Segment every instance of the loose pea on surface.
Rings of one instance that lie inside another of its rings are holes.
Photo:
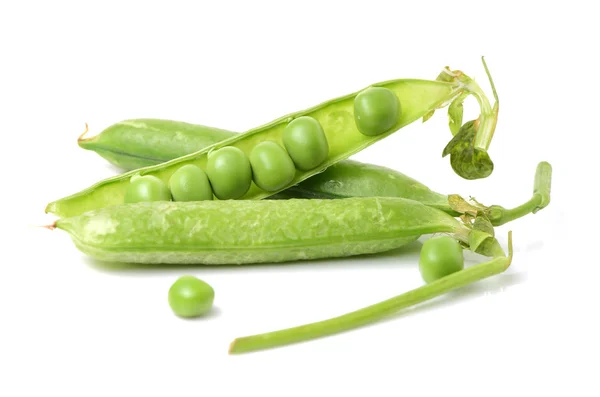
[[[370,87],[361,92],[355,97],[354,104],[354,112],[355,122],[358,129],[362,134],[370,136],[378,135],[385,132],[395,125],[399,118],[400,114],[400,104],[396,95],[389,89],[382,87]]]
[[[181,277],[174,282],[170,288],[168,294],[168,301],[171,308],[175,314],[181,317],[197,317],[206,314],[212,307],[214,299],[214,290],[209,284],[193,276],[186,275]]]
[[[206,173],[198,166],[191,164],[187,164],[178,169],[171,177],[169,181],[169,187],[174,200],[177,201],[191,201],[212,200],[213,196],[212,189]]]
[[[284,130],[282,138],[285,147],[297,168],[304,171],[314,168],[324,162],[327,158],[329,150],[329,146],[325,134],[321,125],[316,119],[308,116],[302,116],[295,119],[288,124]]]
[[[130,183],[125,194],[124,201],[126,203],[146,202],[157,201],[171,201],[171,194],[168,187],[163,181],[156,177],[151,175],[142,176],[136,175],[131,178]]]
[[[449,236],[438,236],[426,240],[420,252],[419,267],[422,277],[425,282],[429,283],[448,275],[464,269],[464,260],[462,247],[456,240]]]
[[[291,158],[282,147],[275,142],[271,141],[265,141],[256,145],[253,149],[250,155],[250,162],[252,167],[253,179],[257,186],[267,191],[276,191],[286,186],[294,178],[295,172],[294,164]]]
[[[242,196],[249,190],[252,180],[252,172],[249,160],[245,153],[238,148],[232,146],[228,146],[217,150],[209,154],[207,162],[206,171],[215,196],[221,200],[232,199],[236,199]]]

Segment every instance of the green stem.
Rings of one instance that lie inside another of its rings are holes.
[[[466,87],[469,92],[475,96],[480,106],[481,112],[479,118],[479,123],[477,127],[477,132],[474,139],[474,148],[487,151],[491,143],[495,130],[498,116],[499,104],[498,97],[493,80],[486,63],[484,57],[482,57],[482,62],[490,83],[496,101],[493,107],[491,105],[480,86],[473,80],[469,78],[465,78]]]
[[[544,208],[549,204],[550,200],[552,169],[551,165],[547,162],[543,161],[538,164],[534,180],[534,191],[531,199],[521,205],[511,209],[506,209],[501,206],[496,205],[489,207],[489,219],[493,226],[499,226],[529,214],[535,213]]]
[[[512,259],[512,233],[509,232],[508,242],[509,248],[509,256],[497,257],[487,262],[472,266],[400,295],[373,305],[327,320],[267,333],[238,338],[231,343],[229,353],[236,354],[277,347],[318,338],[354,329],[379,320],[400,310],[434,298],[453,290],[483,279],[503,272],[509,267]]]

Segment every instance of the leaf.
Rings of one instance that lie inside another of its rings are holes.
[[[505,256],[504,252],[498,241],[491,235],[487,233],[480,230],[472,230],[469,234],[468,239],[469,245],[469,249],[474,252],[488,257],[494,257]]]
[[[477,215],[475,219],[473,225],[473,230],[478,230],[486,233],[493,237],[495,236],[495,234],[493,226],[487,217],[481,215]]]
[[[453,169],[459,176],[469,180],[485,178],[492,173],[494,166],[487,152],[474,148],[473,143],[476,134],[477,124],[474,119],[464,124],[443,150],[442,158],[450,154],[450,161]]]
[[[455,194],[448,195],[448,203],[451,209],[462,214],[469,214],[473,216],[473,217],[477,215],[480,210],[481,209],[471,204],[464,199],[460,196]]]

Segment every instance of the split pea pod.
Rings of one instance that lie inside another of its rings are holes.
[[[377,253],[400,247],[416,240],[422,235],[445,232],[465,241],[470,230],[458,220],[443,212],[415,201],[398,198],[383,198],[367,197],[335,200],[303,199],[245,201],[151,202],[117,205],[87,212],[78,216],[59,219],[54,226],[69,233],[78,249],[91,257],[106,261],[151,264],[206,264],[210,265],[233,264],[272,263]]]
[[[393,80],[375,84],[362,90],[321,104],[309,109],[285,116],[272,122],[199,151],[161,164],[144,168],[102,181],[80,192],[49,204],[45,210],[60,216],[74,216],[90,210],[121,204],[129,186],[131,177],[137,174],[155,176],[167,184],[172,174],[185,165],[192,164],[206,172],[217,199],[261,199],[272,195],[323,171],[332,165],[367,147],[451,101],[458,96],[476,90],[479,98],[482,94],[476,84],[463,74],[458,74],[448,81],[408,79]],[[250,174],[245,158],[251,157],[255,148],[266,140],[278,145],[281,150],[272,147],[268,150],[279,159],[275,162],[267,161],[272,157],[256,154]],[[274,180],[269,174],[274,169],[286,169],[286,174]],[[290,165],[290,157],[296,169],[281,167],[282,163]],[[310,156],[305,156],[303,147],[311,150]],[[232,167],[229,160],[236,162]]]

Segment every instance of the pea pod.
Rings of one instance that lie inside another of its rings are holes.
[[[291,186],[295,185],[376,142],[427,114],[431,111],[452,101],[455,97],[476,87],[464,74],[459,74],[451,82],[410,79],[400,79],[375,84],[361,91],[326,102],[309,109],[285,116],[272,122],[199,151],[161,164],[144,168],[102,181],[78,193],[51,203],[47,206],[46,211],[61,216],[73,216],[92,210],[122,203],[132,175],[152,175],[168,183],[170,176],[180,167],[191,163],[205,170],[210,152],[228,146],[236,147],[248,156],[258,143],[268,140],[276,142],[282,146],[282,134],[285,129],[294,119],[305,116],[311,117],[319,123],[325,135],[328,146],[327,157],[320,165],[308,170],[298,170],[290,182],[274,191],[266,191],[253,183],[241,199],[259,199],[270,196]],[[399,108],[392,114],[395,123],[391,124],[390,110],[394,108],[387,102],[387,113],[373,112],[365,105],[368,98],[374,91],[378,95],[373,99],[377,104],[394,97]],[[379,96],[380,88],[388,90],[394,95]],[[354,100],[360,95],[361,100],[358,106]],[[374,118],[367,123],[367,118]]]
[[[211,127],[170,120],[156,119],[133,119],[121,121],[110,126],[94,137],[86,137],[88,131],[87,124],[85,132],[78,138],[78,145],[83,149],[92,150],[119,168],[130,170],[159,164],[187,154],[194,153],[214,144],[237,135],[233,132]]]
[[[470,230],[458,220],[450,215],[412,200],[397,198],[383,198],[367,197],[335,200],[303,199],[249,201],[148,202],[113,206],[87,212],[75,217],[59,219],[54,226],[69,233],[78,249],[96,259],[107,261],[152,264],[244,264],[293,261],[376,253],[400,247],[417,239],[422,235],[436,233],[448,233],[465,242]]]
[[[295,198],[310,198],[333,199],[355,197],[398,197],[411,199],[436,208],[455,216],[465,213],[464,208],[457,208],[447,195],[436,192],[407,175],[386,167],[363,163],[352,160],[345,160],[332,165],[323,172],[313,176],[271,197],[280,199]],[[126,164],[134,166],[136,159],[142,158],[146,161],[154,161],[146,152],[147,144],[138,144],[144,135],[148,141],[160,141],[169,147],[168,152],[175,156],[189,154],[186,150],[186,145],[195,148],[220,142],[219,135],[214,133],[213,128],[200,125],[188,124],[188,141],[182,141],[175,138],[180,122],[150,119],[135,119],[121,122],[109,127],[93,138],[87,139],[84,148],[90,150],[111,153],[109,161],[115,165]],[[495,227],[544,208],[549,204],[552,167],[546,162],[540,162],[536,171],[536,182],[539,178],[539,186],[535,188],[533,197],[522,205],[512,209],[507,209],[498,205],[487,207],[480,204],[478,207],[468,206],[476,211],[483,211]],[[218,130],[231,136],[239,135],[237,133]]]

